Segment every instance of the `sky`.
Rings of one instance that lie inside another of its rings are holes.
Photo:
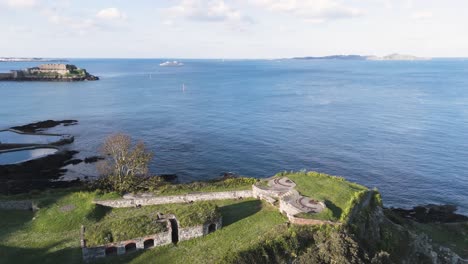
[[[429,57],[468,57],[468,0],[242,0],[82,0],[78,1],[64,0],[0,0],[0,24],[2,28],[0,39],[0,57],[95,58],[281,58],[300,56],[320,56],[336,54],[384,55],[398,53]]]

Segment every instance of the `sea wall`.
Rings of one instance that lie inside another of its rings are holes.
[[[116,208],[132,207],[139,206],[156,205],[163,204],[180,203],[184,203],[200,201],[218,200],[233,199],[240,199],[244,198],[253,197],[253,192],[250,190],[245,190],[243,191],[213,192],[207,193],[198,193],[179,195],[167,196],[151,197],[133,198],[112,200],[108,200],[94,201],[95,204]]]

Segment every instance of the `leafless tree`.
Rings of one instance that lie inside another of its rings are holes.
[[[143,142],[139,142],[133,145],[129,135],[119,133],[109,136],[105,141],[101,148],[101,153],[106,156],[106,159],[100,162],[97,167],[102,176],[107,178],[108,182],[112,185],[113,189],[120,192],[131,191],[132,187],[140,183],[138,180],[139,176],[145,176],[148,172],[148,166],[153,156],[152,152],[147,151]]]

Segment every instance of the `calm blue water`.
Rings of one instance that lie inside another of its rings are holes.
[[[20,150],[8,152],[0,152],[0,165],[11,164],[19,163],[22,162],[26,161],[43,157],[57,152],[59,150],[52,148],[38,148],[36,149]]]
[[[63,83],[0,83],[0,128],[48,119],[79,119],[80,125],[52,130],[76,135],[73,147],[82,151],[82,157],[94,154],[105,136],[115,132],[124,132],[144,141],[156,156],[151,170],[156,173],[177,173],[182,180],[208,179],[218,176],[221,172],[232,171],[246,176],[265,177],[283,170],[314,170],[342,176],[370,187],[379,187],[387,205],[406,207],[421,203],[453,203],[461,207],[462,212],[468,213],[468,60],[439,60],[424,62],[318,61],[223,61],[185,60],[185,67],[158,67],[163,60],[112,60],[92,59],[70,61],[101,77],[97,82]],[[0,71],[36,65],[34,63],[0,63]],[[72,168],[72,177],[93,173],[93,168]]]
[[[62,137],[61,136],[47,135],[35,135],[18,133],[10,131],[0,131],[0,143],[5,144],[12,144],[16,143],[23,144],[51,144],[51,143],[59,141]]]

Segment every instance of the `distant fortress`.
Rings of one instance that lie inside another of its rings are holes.
[[[43,64],[36,67],[28,68],[21,70],[13,70],[8,73],[0,73],[0,81],[76,81],[95,80],[99,80],[99,78],[90,74],[84,69],[79,68],[74,65],[68,64]]]

